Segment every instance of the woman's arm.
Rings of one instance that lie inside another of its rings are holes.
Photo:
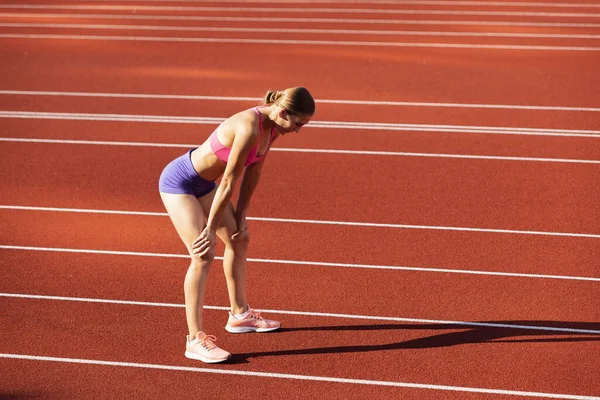
[[[255,143],[256,139],[256,134],[251,127],[244,127],[237,130],[235,136],[224,173],[214,198],[207,221],[207,227],[216,230],[219,226],[221,217],[228,204],[231,199],[236,182],[243,173],[248,155]]]
[[[248,240],[248,225],[246,219],[246,212],[250,203],[250,200],[260,178],[261,171],[265,158],[264,158],[256,163],[249,165],[245,170],[240,187],[240,192],[234,215],[236,220],[237,230],[232,236],[233,240]]]
[[[241,219],[246,217],[246,212],[250,203],[250,200],[259,181],[263,164],[266,158],[266,157],[259,161],[246,167],[240,187],[240,191],[235,211],[236,219]]]
[[[221,218],[225,210],[231,199],[235,185],[238,179],[243,173],[248,154],[254,145],[257,139],[257,132],[253,129],[254,123],[248,120],[239,123],[239,126],[235,127],[235,135],[225,170],[223,176],[215,194],[208,217],[206,226],[202,233],[194,242],[192,246],[194,255],[202,256],[208,253],[216,244],[216,231],[220,225]]]

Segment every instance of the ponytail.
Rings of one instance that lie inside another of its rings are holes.
[[[273,104],[274,103],[281,97],[283,93],[278,91],[268,91],[264,98],[264,103],[267,105]]]
[[[269,90],[266,94],[263,101],[265,105],[277,104],[284,108],[289,112],[296,115],[313,115],[315,111],[315,103],[313,97],[305,87],[295,87],[293,88],[289,88],[282,91],[277,91]]]

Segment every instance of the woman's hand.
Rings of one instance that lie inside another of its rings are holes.
[[[215,249],[216,245],[216,231],[207,226],[204,229],[200,235],[192,244],[192,255],[202,257],[209,253],[210,251]]]
[[[237,218],[236,216],[236,220],[238,229],[231,237],[232,240],[237,241],[247,241],[249,238],[248,225],[245,217]]]

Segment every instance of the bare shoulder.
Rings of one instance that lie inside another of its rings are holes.
[[[236,126],[240,131],[251,132],[257,133],[259,125],[259,117],[257,113],[252,109],[248,109],[238,113],[234,115],[234,119]]]
[[[227,125],[227,130],[231,131],[236,138],[240,138],[242,137],[250,139],[258,136],[259,117],[253,109],[250,109],[241,111],[228,118],[225,124]]]
[[[235,143],[243,147],[254,145],[254,144],[258,139],[258,123],[259,119],[257,114],[251,109],[241,111],[227,118],[217,129],[218,140],[226,147],[231,149]]]

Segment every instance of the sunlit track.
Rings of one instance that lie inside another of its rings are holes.
[[[405,25],[417,25],[486,26],[540,27],[570,28],[600,28],[600,23],[551,22],[529,22],[507,21],[476,21],[464,20],[460,21],[442,20],[430,20],[364,19],[318,18],[294,18],[276,17],[272,18],[252,17],[223,17],[201,16],[130,15],[98,14],[72,14],[26,13],[0,13],[0,17],[17,18],[67,18],[145,20],[182,21],[210,21],[233,22],[269,22],[317,24],[352,24]]]
[[[383,42],[361,41],[340,41],[306,40],[266,39],[220,38],[163,37],[145,36],[113,36],[91,35],[68,35],[36,34],[0,34],[0,38],[11,39],[36,39],[59,40],[127,41],[158,42],[170,43],[174,42],[189,43],[235,43],[258,44],[277,44],[300,45],[331,46],[389,47],[441,48],[466,49],[514,50],[564,51],[586,51],[593,52],[600,51],[600,47],[584,46],[554,46],[482,44],[436,43],[404,42]]]
[[[493,134],[549,136],[578,137],[585,137],[600,138],[600,131],[594,130],[582,130],[530,128],[524,128],[480,126],[466,126],[388,123],[331,121],[316,121],[311,121],[305,128],[357,129],[367,130],[410,131],[451,132]],[[45,119],[99,121],[118,121],[187,124],[202,124],[219,125],[225,118],[211,117],[159,116],[155,115],[107,114],[73,113],[36,112],[22,111],[0,111],[0,118]]]
[[[324,99],[318,98],[317,104],[338,104],[357,105],[380,106],[395,106],[461,108],[499,109],[518,110],[564,111],[585,112],[600,112],[600,108],[588,107],[558,106],[531,105],[509,104],[485,104],[451,103],[415,102],[401,101],[382,101],[360,100],[336,99]],[[256,97],[240,96],[220,96],[186,95],[154,94],[144,93],[101,93],[79,92],[39,91],[9,90],[0,90],[0,95],[48,96],[73,97],[91,97],[150,99],[198,100],[216,101],[249,102],[255,103],[262,100]]]
[[[350,8],[314,8],[280,7],[273,8],[263,7],[205,7],[183,6],[141,6],[135,5],[131,6],[125,5],[57,5],[13,4],[1,4],[0,9],[36,9],[59,10],[126,10],[149,11],[181,11],[190,12],[194,11],[215,12],[253,12],[276,13],[286,12],[305,13],[366,14],[390,14],[431,15],[474,15],[497,16],[542,17],[592,18],[600,17],[600,13],[533,12],[525,11],[514,12],[510,11],[463,11],[441,10],[429,10],[421,9],[417,10],[381,9],[366,8],[360,9]]]
[[[453,274],[467,274],[474,275],[542,279],[550,279],[595,282],[600,282],[600,277],[571,276],[565,275],[535,274],[460,269],[415,267],[386,265],[357,264],[326,262],[252,258],[248,258],[249,262],[257,263],[293,265],[316,266],[334,268],[353,268],[375,270],[385,270],[408,271]],[[109,255],[143,257],[176,258],[189,259],[189,255],[185,254],[159,253],[150,253],[127,251],[90,249],[58,248],[39,247],[31,246],[0,245],[0,249],[23,251],[53,252],[102,255]],[[214,258],[221,261],[223,257],[218,256]]]
[[[297,315],[315,317],[337,318],[344,319],[358,319],[393,322],[437,324],[450,325],[454,327],[485,327],[503,329],[515,329],[537,331],[558,332],[578,334],[600,335],[600,330],[556,327],[548,326],[496,323],[492,322],[459,321],[441,320],[395,317],[345,314],[315,312],[288,310],[256,309],[260,312],[278,314]],[[9,298],[16,298],[46,300],[51,301],[62,301],[135,305],[152,307],[185,308],[184,304],[163,303],[92,298],[86,298],[27,294],[15,293],[4,293],[0,292],[0,297]],[[227,311],[230,307],[222,306],[214,306],[206,305],[204,309]]]
[[[246,28],[224,27],[198,27],[176,26],[136,25],[79,24],[21,23],[0,23],[0,27],[25,28],[56,28],[102,30],[133,30],[156,31],[197,32],[235,32],[258,33],[304,33],[358,35],[419,36],[482,37],[517,38],[543,38],[566,39],[600,39],[600,35],[580,34],[549,34],[527,33],[501,33],[479,32],[456,32],[420,31],[365,30],[315,29],[271,28]]]
[[[482,228],[421,225],[395,224],[370,223],[362,222],[340,221],[315,220],[284,218],[257,217],[249,217],[246,219],[268,222],[279,222],[305,224],[326,225],[337,225],[371,227],[398,229],[419,229],[432,230],[473,232],[507,234],[535,235],[565,237],[572,237],[600,239],[600,234],[577,233],[561,232],[538,231]],[[8,205],[0,205],[0,209],[17,209],[35,211],[76,212],[87,213],[110,214],[167,216],[167,213],[153,213],[132,211],[114,210],[100,210],[28,206]]]
[[[276,152],[341,154],[386,156],[413,157],[447,158],[456,159],[489,160],[512,161],[545,162],[582,164],[600,164],[600,160],[567,159],[555,158],[493,156],[481,155],[455,154],[426,153],[358,150],[292,148],[272,147],[271,151]],[[177,148],[191,148],[197,146],[197,144],[180,144],[158,143],[132,142],[101,141],[79,140],[44,139],[28,138],[4,138],[0,137],[0,142],[45,143],[64,144],[87,145],[121,146],[144,147]]]
[[[0,358],[63,363],[98,365],[113,367],[137,368],[192,372],[212,374],[237,375],[247,377],[254,377],[326,382],[343,384],[376,386],[399,387],[434,390],[475,393],[498,394],[517,396],[582,400],[599,400],[600,397],[581,396],[577,395],[534,392],[497,389],[476,388],[413,383],[367,380],[318,376],[297,375],[268,372],[246,371],[192,367],[126,362],[69,358],[0,353]]]
[[[92,397],[119,398],[131,392],[151,400],[168,397],[234,398],[240,381],[246,393],[259,393],[267,400],[291,394],[302,397],[477,400],[489,397],[600,400],[600,391],[594,384],[600,333],[594,301],[600,281],[597,265],[598,216],[594,212],[598,197],[600,118],[594,67],[600,47],[600,1],[496,0],[292,0],[278,4],[236,0],[8,0],[0,4],[0,47],[6,52],[0,85],[0,147],[4,149],[0,241],[4,342],[0,354],[8,378],[0,383],[1,395],[73,398],[84,389]],[[162,204],[157,182],[164,165],[205,141],[210,132],[234,112],[263,105],[262,93],[298,85],[307,87],[315,97],[318,112],[301,133],[277,136],[247,217],[251,234],[245,295],[257,312],[283,322],[281,330],[267,334],[230,335],[223,329],[234,303],[226,262],[227,241],[218,240],[198,327],[186,325],[190,257]],[[216,344],[234,355],[227,363],[211,366],[184,357],[186,333],[198,329],[215,336]]]
[[[565,3],[510,1],[494,1],[484,2],[485,1],[436,0],[369,0],[370,4],[409,5],[431,5],[454,6],[471,6],[494,7],[544,7],[567,8],[598,8],[600,5],[591,3]],[[145,2],[149,3],[153,2],[168,3],[176,2],[177,3],[193,3],[197,4],[208,3],[254,3],[254,0],[128,0],[128,2]],[[364,4],[364,0],[288,0],[287,3],[321,4],[319,3],[332,4],[353,4],[357,3]],[[102,0],[108,2],[122,2],[122,0]],[[97,0],[83,0],[86,2],[94,2]]]

